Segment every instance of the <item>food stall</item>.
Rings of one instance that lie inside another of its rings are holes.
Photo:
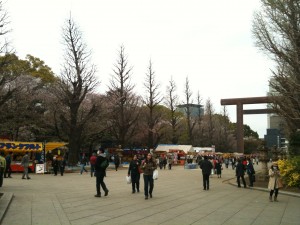
[[[5,141],[0,141],[0,151],[4,151],[6,156],[10,151],[12,154],[12,159],[11,166],[12,172],[22,172],[24,169],[22,165],[21,166],[22,159],[27,151],[30,159],[29,164],[29,172],[35,172],[36,168],[36,164],[41,164],[45,163],[45,156],[46,152],[50,151],[56,148],[63,146],[64,146],[68,143],[60,142],[51,142],[47,143],[39,142],[25,142]]]
[[[169,153],[173,153],[172,154],[174,157],[174,164],[184,165],[185,163],[186,158],[186,154],[183,150],[177,149],[169,149]]]

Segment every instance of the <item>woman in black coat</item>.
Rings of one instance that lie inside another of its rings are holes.
[[[215,167],[217,174],[218,178],[221,178],[222,165],[220,161],[218,160],[217,159]]]
[[[61,161],[60,162],[60,171],[62,177],[63,175],[65,170],[66,162],[65,158],[63,157]]]
[[[137,155],[134,155],[133,159],[130,163],[128,171],[128,176],[131,176],[132,188],[132,193],[135,193],[135,191],[139,192],[140,176],[139,168],[141,164],[139,160],[137,159]]]

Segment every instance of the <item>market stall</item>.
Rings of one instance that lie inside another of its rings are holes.
[[[36,170],[36,165],[38,164],[42,164],[46,163],[46,153],[52,150],[66,145],[68,143],[60,142],[51,142],[47,143],[39,142],[25,142],[5,141],[0,141],[0,151],[4,151],[6,156],[10,151],[12,153],[12,157],[11,168],[13,172],[22,172],[24,169],[22,165],[21,164],[22,159],[26,152],[28,153],[30,159],[29,166],[29,172],[35,172]]]

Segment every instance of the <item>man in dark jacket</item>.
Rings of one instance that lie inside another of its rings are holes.
[[[115,170],[117,171],[120,164],[120,159],[118,154],[117,153],[114,157]]]
[[[105,168],[102,166],[104,161],[108,161],[108,160],[103,152],[103,150],[100,150],[97,152],[98,154],[95,165],[96,186],[97,195],[96,193],[95,197],[101,197],[100,186],[101,184],[101,186],[104,191],[104,196],[107,196],[109,191],[107,188],[105,183],[104,182],[104,178],[106,175],[106,168]]]
[[[240,189],[241,185],[240,182],[240,178],[242,178],[242,183],[243,181],[244,188],[246,188],[246,183],[244,178],[245,168],[245,167],[242,162],[241,159],[238,159],[238,162],[236,166],[236,173],[238,186]]]
[[[209,190],[209,177],[211,173],[211,171],[213,167],[211,162],[209,161],[208,160],[207,156],[204,156],[204,160],[201,162],[200,167],[202,169],[203,179],[203,190]]]
[[[57,156],[53,157],[52,165],[54,174],[54,176],[57,176],[58,169],[59,167],[59,163],[56,157]]]
[[[5,157],[6,161],[6,168],[4,174],[4,178],[12,178],[11,175],[12,170],[11,169],[12,153],[13,152],[9,152],[9,154]]]

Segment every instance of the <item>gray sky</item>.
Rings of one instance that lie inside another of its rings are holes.
[[[28,53],[41,59],[58,75],[61,67],[63,53],[62,38],[62,28],[66,19],[71,15],[80,28],[88,48],[92,50],[92,56],[93,62],[98,68],[97,76],[101,82],[98,91],[103,93],[107,88],[113,66],[117,59],[117,53],[121,45],[125,45],[125,51],[128,55],[129,65],[133,66],[132,81],[136,86],[136,91],[143,96],[143,85],[150,58],[163,96],[166,91],[166,86],[172,75],[178,87],[178,94],[183,102],[183,94],[185,79],[189,78],[195,100],[198,90],[203,99],[203,104],[210,97],[216,112],[221,112],[220,98],[235,98],[265,96],[267,92],[270,75],[271,61],[254,46],[254,41],[251,31],[254,10],[259,10],[260,0],[218,0],[214,1],[200,0],[57,0],[10,0],[5,2],[4,6],[10,15],[11,39],[17,54],[23,60]],[[267,115],[246,115],[243,123],[250,125],[252,129],[258,132],[261,138],[266,133],[267,123]],[[231,122],[236,122],[236,106],[227,106]],[[264,108],[266,105],[247,105],[243,109],[258,108]]]

